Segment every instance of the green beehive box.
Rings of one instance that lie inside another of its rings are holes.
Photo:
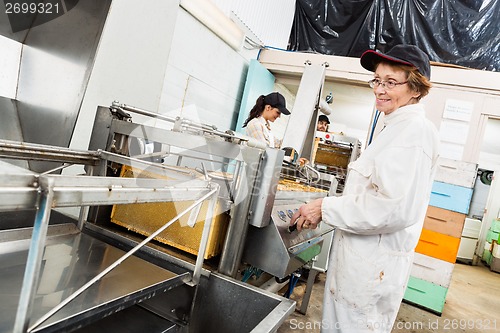
[[[500,233],[498,232],[496,232],[490,229],[487,234],[486,241],[491,244],[493,240],[498,240],[500,237]]]
[[[448,288],[443,287],[421,279],[410,276],[407,288],[403,299],[408,303],[440,315],[443,310],[448,289]]]
[[[492,259],[492,254],[489,250],[485,249],[483,253],[482,259],[488,267],[489,266],[490,266]]]
[[[494,219],[492,222],[490,229],[492,231],[498,233],[500,233],[500,219]]]

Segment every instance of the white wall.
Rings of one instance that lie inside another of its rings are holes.
[[[0,48],[1,52],[0,61],[0,96],[12,99],[16,98],[19,71],[22,48],[22,44],[18,42],[0,35]]]
[[[70,147],[76,149],[87,149],[94,121],[96,110],[98,105],[109,106],[115,100],[130,105],[139,107],[154,112],[158,111],[171,43],[179,8],[177,2],[158,0],[151,0],[147,2],[138,2],[134,0],[113,1],[102,33],[88,85],[85,94]]]
[[[153,0],[138,6],[136,1],[130,0],[113,1],[102,35],[88,87],[86,92],[70,148],[87,149],[96,108],[100,105],[109,105],[115,100],[153,112],[184,117],[213,125],[222,130],[233,128],[236,122],[249,59],[257,57],[258,50],[244,48],[238,52],[234,50],[222,40],[173,1]],[[249,11],[254,6],[220,1],[215,3],[230,17],[232,11],[237,11],[249,20],[258,13]],[[286,43],[293,18],[294,3],[287,5],[288,11],[286,18],[290,23],[288,27],[271,29],[277,36],[281,36],[280,43]],[[254,22],[262,22],[275,15],[272,9],[278,4],[273,2],[262,2],[259,7],[260,11],[267,13]],[[149,120],[148,124],[160,126],[168,128],[169,124]],[[144,117],[135,116],[134,121],[145,121]]]
[[[482,143],[480,147],[479,158],[478,163],[480,167],[489,170],[500,170],[500,118],[495,119],[493,118],[488,118],[486,122]]]
[[[180,116],[205,123],[212,124],[223,130],[229,129],[235,124],[248,66],[248,60],[234,50],[221,39],[214,34],[188,13],[181,8],[177,17],[176,28],[174,32],[161,96],[159,109],[160,113],[175,116]]]

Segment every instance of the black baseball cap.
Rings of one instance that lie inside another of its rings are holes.
[[[382,61],[387,61],[407,65],[414,67],[424,76],[428,79],[430,79],[431,70],[428,55],[416,46],[401,44],[395,46],[384,54],[373,50],[367,50],[361,55],[360,62],[363,67],[368,70],[374,72],[376,65]]]
[[[282,95],[278,92],[274,92],[269,94],[264,97],[264,101],[265,105],[269,105],[273,107],[278,108],[281,113],[285,115],[290,115],[290,111],[286,108],[286,101],[283,95]]]
[[[318,119],[318,121],[323,121],[327,123],[328,124],[330,124],[329,118],[325,115],[320,115]]]

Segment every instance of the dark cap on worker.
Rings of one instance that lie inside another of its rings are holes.
[[[318,121],[323,121],[327,123],[328,124],[330,124],[329,118],[325,115],[320,115],[318,119]]]
[[[371,50],[366,51],[361,55],[360,62],[363,67],[368,70],[374,72],[377,64],[383,61],[393,62],[399,64],[408,65],[414,67],[424,76],[428,79],[430,79],[431,70],[428,55],[416,46],[406,44],[401,44],[395,46],[387,52],[385,54],[377,51]]]
[[[285,115],[290,115],[290,111],[286,108],[286,101],[283,95],[282,95],[278,92],[274,92],[269,94],[264,97],[264,103],[273,107],[278,108],[281,113]]]

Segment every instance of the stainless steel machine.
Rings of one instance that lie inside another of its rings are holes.
[[[333,228],[329,227],[325,230],[317,229],[304,230],[299,233],[297,230],[289,231],[290,221],[293,214],[298,208],[301,203],[274,205],[272,212],[270,225],[264,228],[251,228],[248,237],[244,255],[244,260],[254,266],[258,267],[279,278],[283,278],[293,273],[299,268],[304,266],[320,253],[323,240],[323,235],[333,231]]]
[[[277,191],[284,152],[267,148],[260,143],[230,131],[222,132],[211,126],[177,118],[170,118],[116,102],[110,107],[99,107],[88,152],[64,148],[4,140],[0,141],[0,218],[0,260],[2,307],[0,318],[0,331],[27,332],[91,332],[107,330],[131,332],[141,331],[158,332],[169,330],[181,332],[213,331],[222,332],[274,332],[295,307],[295,302],[236,280],[238,271],[245,262],[243,252],[257,254],[253,249],[257,236],[262,247],[278,249],[275,263],[255,263],[271,274],[282,277],[308,262],[319,253],[324,232],[286,233],[285,228],[291,212],[300,202],[287,203],[286,191]],[[137,213],[128,222],[139,219],[156,227],[150,232],[139,232],[111,221],[118,211],[124,212],[123,207],[134,207],[126,213]],[[173,247],[162,238],[170,229],[196,238],[194,253],[185,252],[177,238]],[[46,172],[38,173],[13,165],[10,160],[44,161],[60,165]],[[169,130],[133,122],[135,113],[170,124]],[[64,169],[71,165],[84,165],[85,174],[74,176],[65,175]],[[79,219],[75,219],[58,209],[68,207],[80,207]],[[214,229],[218,215],[227,218],[225,227]],[[166,207],[170,215],[156,212]],[[325,196],[324,191],[306,197]],[[207,256],[212,245],[213,253]],[[274,264],[279,270],[270,269]]]
[[[336,179],[338,181],[337,194],[342,194],[348,174],[348,165],[359,157],[361,150],[361,144],[359,139],[343,135],[323,132],[316,132],[316,136],[312,144],[312,148],[311,161],[317,171],[324,175],[333,175]]]
[[[157,154],[135,158],[117,152],[129,144],[119,145],[123,133],[108,132],[99,135],[99,125],[133,131],[140,125],[112,116],[120,111],[102,107],[92,145],[104,137],[115,152],[101,150],[77,151],[62,148],[9,141],[0,141],[0,156],[4,158],[38,160],[60,163],[62,167],[40,174],[1,161],[0,206],[2,226],[0,259],[2,307],[0,322],[1,331],[28,332],[80,331],[85,332],[108,330],[129,332],[200,331],[274,331],[294,307],[294,302],[239,282],[204,265],[203,255],[209,238],[210,226],[221,191],[219,184],[208,177],[195,177],[183,170],[151,161]],[[193,202],[147,237],[141,237],[113,227],[100,218],[107,205],[176,202]],[[156,133],[154,129],[146,129],[154,132],[149,139],[159,135],[174,136],[190,147],[189,152],[207,151],[212,154],[222,153],[236,160],[234,188],[243,188],[256,178],[257,167],[245,161],[259,161],[266,150],[228,142],[224,138],[238,139],[230,134],[216,137],[164,131]],[[201,219],[204,225],[197,257],[176,257],[152,240],[184,215],[189,215],[187,224],[197,220],[203,201],[209,205]],[[168,179],[154,179],[117,177],[111,171],[125,165],[159,174],[168,175]],[[240,216],[238,212],[250,202],[247,196],[238,197],[238,191],[231,190],[231,213]],[[70,164],[84,164],[88,175],[67,176],[56,173]],[[79,222],[52,210],[59,207],[82,207]],[[253,313],[244,320],[237,313],[249,313]],[[109,123],[98,123],[108,116]]]

